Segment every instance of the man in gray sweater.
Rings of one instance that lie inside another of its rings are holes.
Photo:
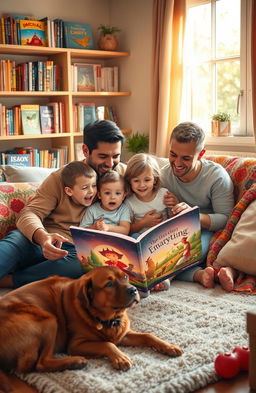
[[[187,281],[195,281],[199,282],[205,286],[210,286],[213,279],[211,272],[205,274],[204,268],[208,251],[210,239],[214,232],[224,227],[234,205],[233,190],[233,184],[231,179],[225,169],[220,165],[216,163],[202,158],[205,152],[204,147],[205,134],[199,126],[191,122],[184,122],[175,127],[170,138],[169,163],[161,169],[161,176],[162,186],[167,188],[169,192],[166,196],[164,201],[174,214],[176,214],[189,207],[198,206],[200,210],[201,236],[202,246],[202,261],[201,265],[189,269],[185,272],[178,275],[177,279]]]

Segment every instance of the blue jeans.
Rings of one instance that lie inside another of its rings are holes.
[[[0,278],[12,272],[14,288],[16,288],[31,282],[46,278],[53,275],[56,275],[73,278],[79,278],[84,272],[82,265],[77,257],[75,246],[71,243],[67,242],[63,243],[61,248],[69,252],[66,257],[54,261],[45,259],[40,246],[32,243],[18,230],[14,230],[7,234],[4,239],[0,240]]]
[[[206,267],[206,260],[208,252],[210,239],[214,233],[214,232],[210,231],[206,229],[201,229],[201,234],[202,254],[202,260],[200,264],[188,269],[185,271],[179,274],[174,278],[181,281],[193,282],[193,277],[196,271],[197,271]]]

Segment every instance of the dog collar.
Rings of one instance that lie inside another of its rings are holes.
[[[95,319],[100,323],[98,324],[100,324],[105,328],[109,328],[116,327],[120,326],[121,322],[121,317],[117,317],[117,318],[109,320],[102,320],[98,318]]]

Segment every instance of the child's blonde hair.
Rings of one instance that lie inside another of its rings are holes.
[[[152,173],[154,177],[155,182],[154,185],[153,190],[156,191],[161,187],[160,176],[160,169],[156,159],[154,156],[144,153],[138,153],[129,159],[126,170],[125,174],[125,178],[129,192],[131,193],[130,180],[140,175],[146,169],[150,168],[152,169]]]

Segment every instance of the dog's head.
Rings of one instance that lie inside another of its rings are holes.
[[[85,275],[80,279],[83,283],[79,295],[80,300],[83,302],[85,307],[95,314],[96,313],[99,319],[108,320],[117,316],[118,315],[122,315],[125,310],[134,304],[139,302],[139,294],[136,288],[129,283],[129,276],[117,267],[107,266],[95,268]]]

